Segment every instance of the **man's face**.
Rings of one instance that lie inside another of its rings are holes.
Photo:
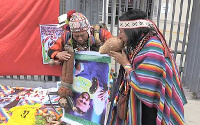
[[[124,29],[121,29],[120,27],[119,32],[118,38],[121,39],[122,43],[123,41],[126,47],[127,43],[128,39],[126,34],[125,33]]]
[[[73,37],[75,41],[82,45],[86,43],[88,40],[88,35],[87,31],[81,31],[79,32],[73,32]]]
[[[78,107],[81,111],[86,112],[87,112],[87,111],[90,107],[90,97],[88,93],[82,93],[78,99],[77,97],[76,103],[76,107]]]

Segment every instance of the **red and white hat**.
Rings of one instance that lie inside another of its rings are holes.
[[[69,22],[70,30],[72,33],[74,32],[87,31],[90,36],[90,24],[87,18],[81,13],[75,12],[77,13],[73,13],[71,17]]]

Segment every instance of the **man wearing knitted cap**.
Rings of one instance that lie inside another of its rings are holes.
[[[100,25],[90,26],[90,24],[86,17],[81,13],[75,12],[77,13],[74,13],[68,14],[68,20],[65,21],[69,23],[69,24],[71,35],[73,37],[69,38],[66,34],[61,36],[61,38],[59,38],[49,50],[48,53],[49,57],[50,57],[55,60],[64,61],[68,61],[71,55],[68,52],[64,51],[63,50],[63,49],[65,45],[66,44],[73,47],[74,51],[98,51],[99,47],[109,38],[113,36],[111,34],[106,28],[102,28]],[[66,95],[70,94],[72,89],[64,87],[60,87],[58,93],[60,94],[58,95],[63,95],[63,93]]]
[[[55,42],[53,46],[49,48],[48,55],[53,59],[61,61],[67,61],[70,57],[70,55],[64,51],[62,51],[65,45],[66,44],[67,44],[73,47],[75,51],[87,51],[89,50],[94,51],[98,51],[99,47],[104,43],[106,39],[110,38],[112,36],[110,32],[105,28],[101,27],[100,25],[90,26],[90,24],[86,17],[81,13],[80,13],[77,12],[70,15],[67,14],[67,19],[65,22],[69,23],[70,31],[72,35],[72,38],[68,38],[71,36],[66,36],[70,34],[64,34]]]

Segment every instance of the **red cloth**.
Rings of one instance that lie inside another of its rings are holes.
[[[58,23],[57,18],[59,15],[59,0],[1,0],[0,5],[0,63],[0,76],[9,75],[51,75],[60,76],[61,72],[61,67],[57,66],[51,67],[52,66],[42,64],[42,49],[40,35],[39,25],[44,24],[53,24]]]

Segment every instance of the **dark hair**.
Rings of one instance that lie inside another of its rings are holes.
[[[142,38],[143,38],[143,36],[147,34],[151,29],[149,28],[140,28],[136,29],[124,29],[125,32],[128,38],[127,46],[130,47],[132,47],[134,49]],[[128,20],[144,19],[148,18],[147,17],[146,13],[145,12],[138,9],[132,9],[130,10],[129,10],[123,14],[121,14],[123,15],[119,17],[119,20],[123,21]]]

